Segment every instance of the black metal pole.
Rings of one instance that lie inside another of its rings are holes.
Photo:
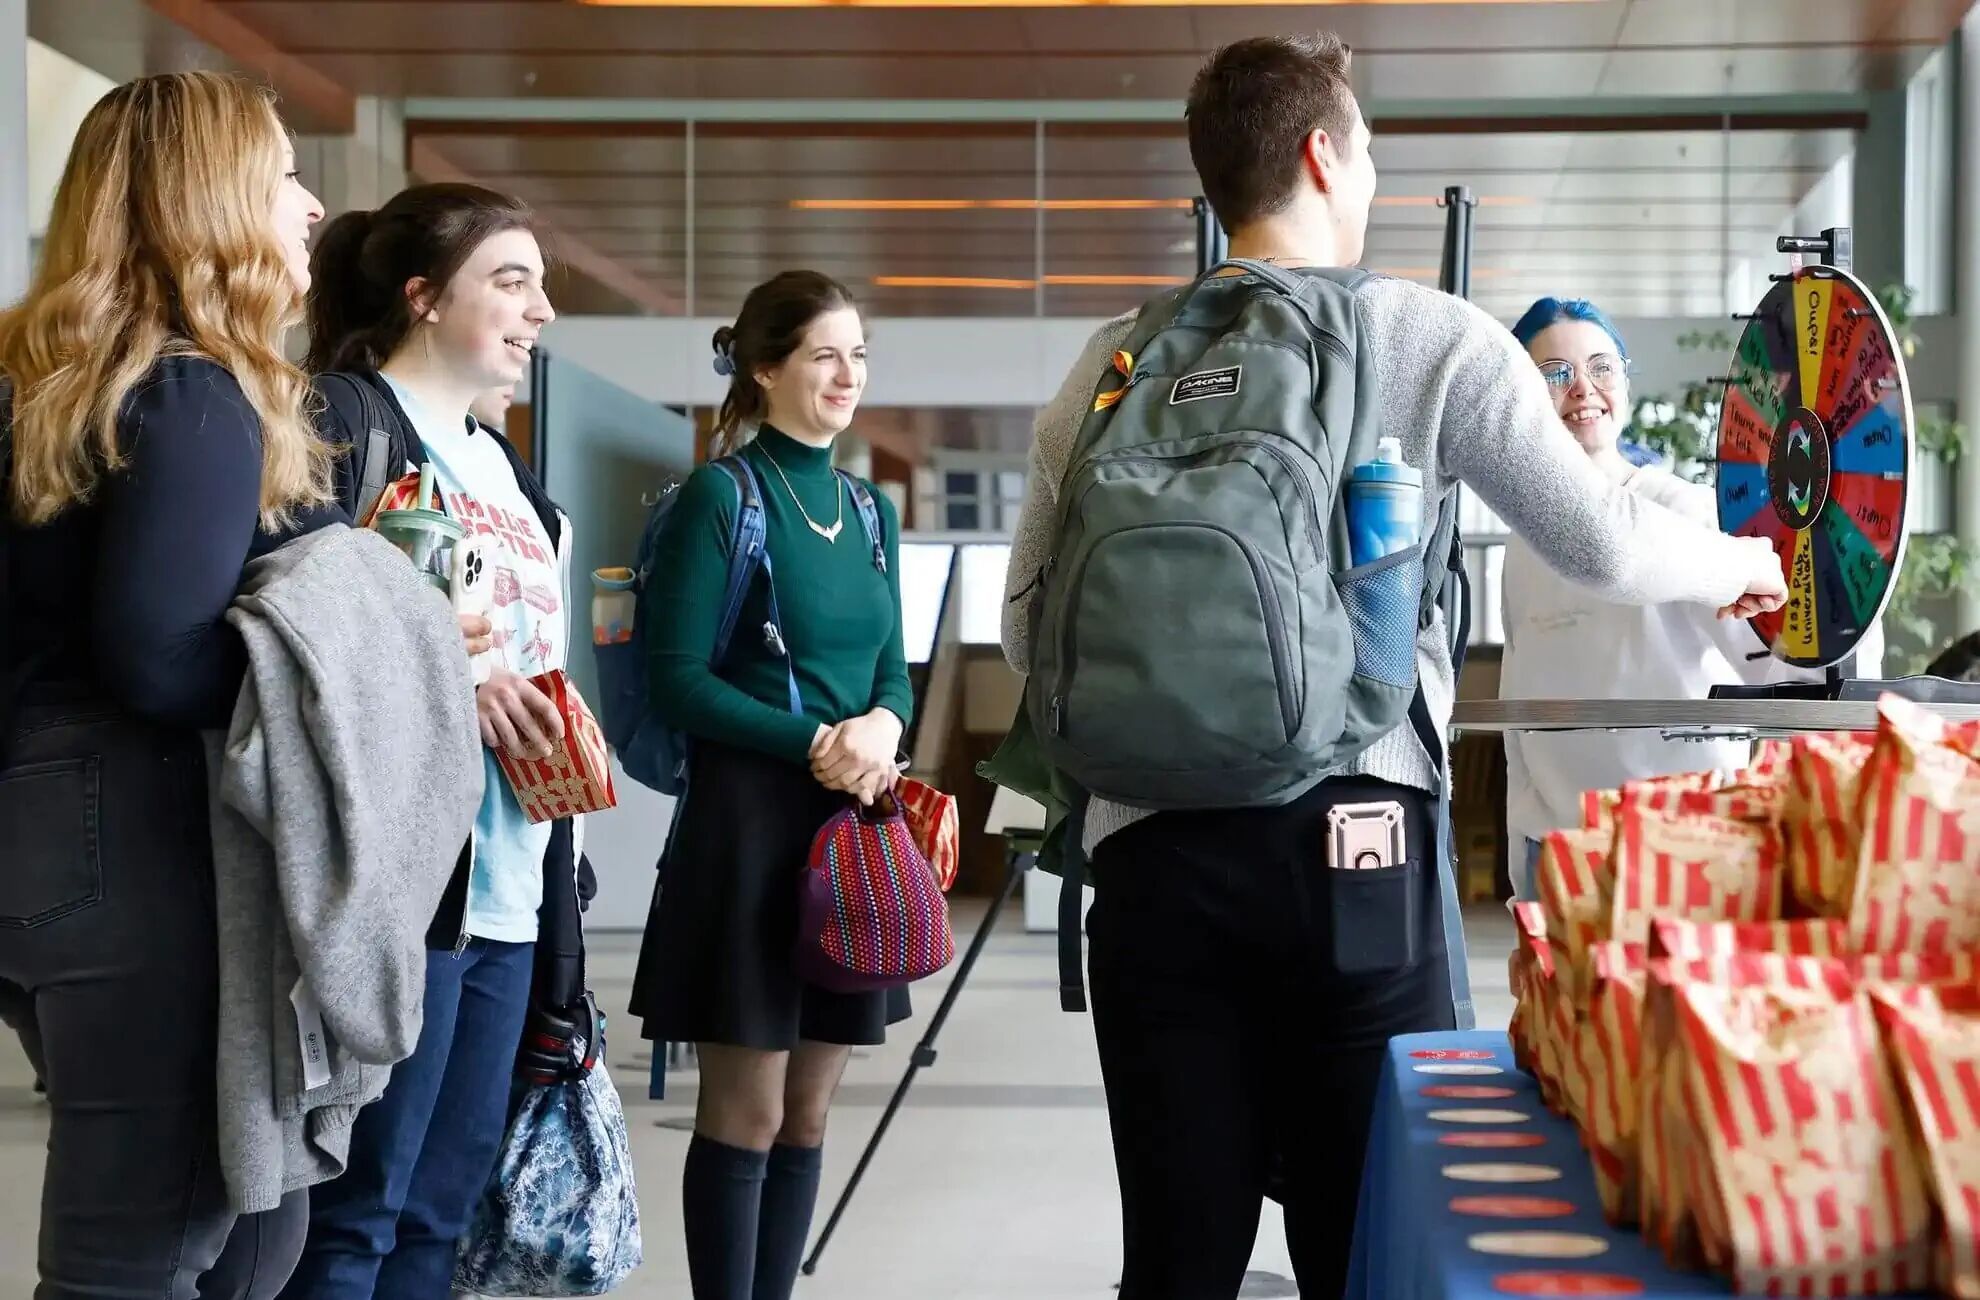
[[[1442,204],[1447,211],[1439,284],[1443,291],[1465,299],[1469,298],[1474,219],[1476,200],[1467,186],[1446,187]]]
[[[547,392],[549,385],[550,354],[532,348],[529,370],[530,411],[529,416],[530,464],[535,466],[539,484],[549,481],[547,459],[549,432]]]
[[[1196,226],[1197,256],[1197,274],[1200,276],[1223,261],[1228,256],[1228,237],[1206,199],[1199,196],[1193,201],[1192,210]]]
[[[1797,236],[1781,236],[1777,238],[1777,251],[1785,253],[1810,253],[1815,255],[1817,263],[1846,271],[1853,269],[1853,230],[1849,227],[1826,228],[1819,237]]]
[[[999,914],[1016,889],[1025,872],[1027,854],[1011,852],[1005,883],[984,917],[926,1031],[915,1048],[908,1066],[809,1256],[802,1266],[804,1276],[814,1275],[823,1254],[916,1075],[923,1067],[933,1065],[936,1059],[935,1042],[989,936]]]

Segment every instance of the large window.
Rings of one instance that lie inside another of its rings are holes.
[[[1929,58],[1911,82],[1906,95],[1905,222],[1905,281],[1914,291],[1913,310],[1922,313],[1946,312],[1951,299],[1954,193],[1959,167],[1955,152],[1957,85],[1948,51],[1941,49]]]
[[[917,472],[916,483],[915,517],[932,528],[949,532],[986,532],[1007,534],[1015,528],[1025,491],[1025,475],[1022,463],[956,465],[950,458],[938,456],[933,467]]]

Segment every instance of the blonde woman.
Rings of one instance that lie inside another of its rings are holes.
[[[182,74],[143,78],[110,91],[82,123],[55,201],[42,267],[26,298],[0,315],[0,379],[11,386],[0,558],[0,979],[25,991],[43,1044],[50,1115],[36,1299],[269,1297],[293,1267],[307,1210],[300,1191],[272,1212],[236,1221],[221,1181],[216,1142],[216,948],[211,855],[199,728],[226,726],[241,685],[246,650],[225,619],[245,563],[287,539],[343,517],[332,497],[332,457],[304,417],[305,376],[284,359],[283,341],[308,285],[307,237],[323,209],[297,178],[289,139],[266,92],[231,76]]]

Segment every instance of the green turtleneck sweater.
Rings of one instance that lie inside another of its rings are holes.
[[[684,732],[805,764],[818,724],[832,725],[883,706],[908,725],[913,701],[903,650],[898,569],[898,520],[890,500],[874,492],[887,566],[878,572],[852,496],[832,469],[830,450],[805,445],[767,426],[744,450],[763,490],[767,549],[774,572],[783,639],[790,651],[805,712],[791,713],[784,661],[767,646],[768,583],[760,570],[745,597],[725,662],[711,663],[723,603],[738,496],[733,481],[718,468],[703,465],[685,483],[658,540],[649,607],[656,615],[646,630],[654,708]],[[829,542],[806,524],[804,514],[826,529],[843,519],[835,541]]]

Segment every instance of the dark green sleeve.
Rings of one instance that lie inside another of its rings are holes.
[[[870,708],[886,708],[900,718],[904,730],[912,723],[913,695],[905,659],[899,557],[899,528],[897,515],[890,499],[875,491],[875,504],[879,514],[886,557],[888,582],[894,614],[892,631],[877,661]]]
[[[683,496],[668,516],[657,544],[648,607],[655,615],[643,632],[648,651],[652,705],[665,720],[689,734],[759,751],[797,763],[806,762],[818,724],[815,720],[768,705],[718,677],[711,667],[727,581],[729,542],[738,503],[734,483],[722,470],[703,467],[680,490]]]

